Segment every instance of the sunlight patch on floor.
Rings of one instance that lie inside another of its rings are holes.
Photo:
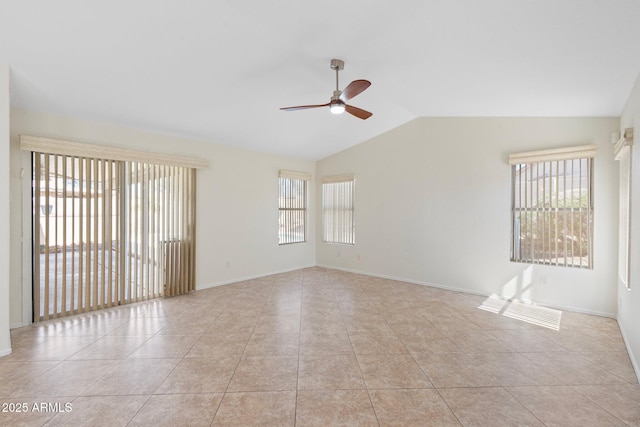
[[[505,316],[514,319],[550,329],[555,330],[559,330],[562,316],[562,311],[516,301],[512,301],[501,298],[495,295],[490,295],[478,308],[489,312]]]

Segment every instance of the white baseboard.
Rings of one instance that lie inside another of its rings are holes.
[[[30,325],[31,323],[15,323],[10,325],[10,329],[15,329]]]
[[[436,288],[451,291],[486,297],[492,296],[491,294],[439,284],[400,277],[378,274],[365,271],[355,270],[319,264],[318,267],[368,276],[398,281]],[[532,304],[563,311],[568,311],[605,317],[616,319],[616,314],[601,312],[586,310],[578,308],[551,303],[544,301],[538,301],[523,299],[516,300],[527,304]],[[501,298],[512,300],[509,298],[498,295]]]
[[[349,269],[319,264],[317,267],[363,275],[373,277],[397,281],[431,287],[452,291],[459,292],[481,296],[489,296],[486,294],[465,289],[458,288],[422,281],[418,281],[414,279],[385,275],[373,273],[365,271]]]
[[[7,349],[0,350],[0,357],[7,356],[11,354],[13,349],[9,348]]]
[[[315,263],[314,265],[301,266],[282,270],[265,273],[261,273],[256,275],[245,276],[231,279],[197,286],[195,290],[202,290],[211,288],[235,283],[250,280],[266,277],[274,275],[286,273],[307,268],[315,267]]]
[[[640,382],[640,365],[630,346],[624,329],[618,320],[618,325],[622,335],[624,343],[632,365],[636,375],[636,377]]]

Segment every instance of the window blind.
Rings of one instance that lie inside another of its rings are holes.
[[[279,173],[279,234],[278,236],[280,245],[305,242],[306,238],[307,197],[308,182],[311,178],[311,174],[300,172],[281,170]]]
[[[323,235],[323,241],[328,243],[355,245],[355,239],[354,194],[354,185],[355,181],[353,175],[340,175],[338,176],[329,176],[321,178],[322,186]]]
[[[595,145],[589,145],[514,154],[509,156],[509,162],[512,166],[512,240],[511,261],[586,268],[592,268],[593,212],[592,182],[593,160],[596,150]]]
[[[195,202],[196,174],[194,168],[136,161],[125,161],[85,156],[32,152],[33,185],[33,239],[34,321],[43,320],[163,296],[170,296],[189,292],[195,288]]]

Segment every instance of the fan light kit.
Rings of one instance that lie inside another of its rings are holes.
[[[330,105],[330,109],[331,113],[336,114],[341,114],[345,111],[345,107],[344,103],[339,102],[335,102]]]
[[[372,113],[350,105],[345,102],[361,93],[372,84],[367,80],[354,80],[341,91],[339,88],[339,71],[344,70],[344,61],[337,59],[331,59],[330,68],[336,72],[336,88],[334,91],[329,103],[324,104],[306,105],[280,108],[281,110],[288,111],[325,107],[328,106],[332,114],[340,114],[346,111],[350,114],[361,119],[365,120],[372,116]]]

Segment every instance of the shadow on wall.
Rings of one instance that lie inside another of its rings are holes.
[[[533,303],[523,301],[529,300],[533,285],[533,264],[524,270],[518,275],[514,277],[502,286],[501,295],[492,294],[477,308],[487,311],[557,331],[560,327],[562,311],[539,306]]]

